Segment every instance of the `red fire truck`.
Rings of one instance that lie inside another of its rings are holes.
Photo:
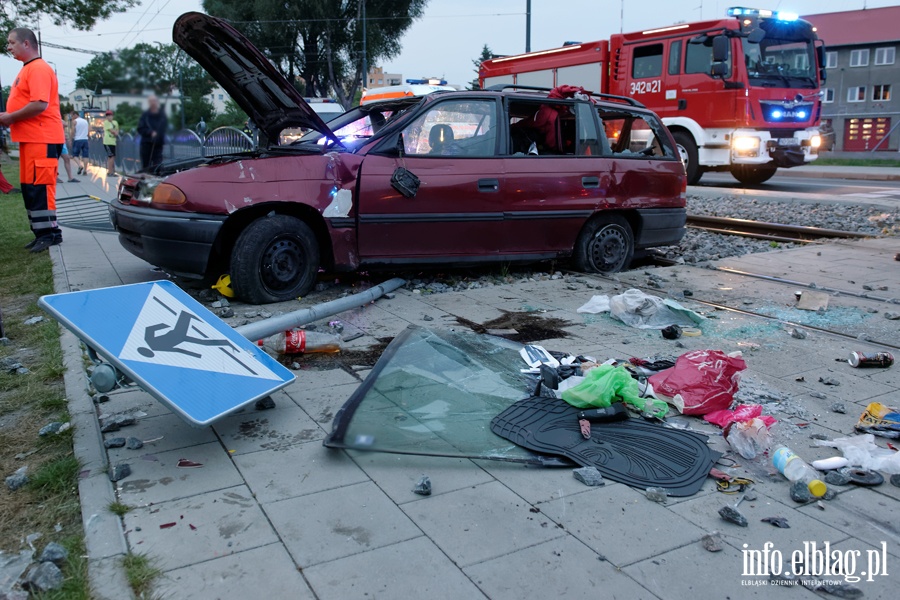
[[[585,43],[568,43],[563,47],[483,61],[479,77],[483,88],[502,85],[553,87],[568,84],[603,93],[633,97],[660,115],[678,144],[690,183],[696,183],[705,171],[729,171],[742,183],[762,183],[774,175],[778,167],[789,168],[816,160],[820,139],[817,128],[821,113],[820,84],[825,81],[824,46],[812,25],[794,14],[747,8],[729,8],[725,19],[679,24],[653,30],[613,35],[611,39]]]

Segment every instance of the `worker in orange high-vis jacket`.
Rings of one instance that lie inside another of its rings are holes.
[[[0,113],[0,125],[9,126],[12,140],[19,143],[20,165],[20,186],[34,239],[25,247],[32,252],[40,252],[62,242],[62,235],[57,223],[56,208],[56,186],[59,156],[65,139],[60,110],[57,79],[53,70],[40,56],[40,51],[34,32],[26,28],[15,28],[8,34],[7,52],[25,64],[12,84],[7,103],[7,112]]]

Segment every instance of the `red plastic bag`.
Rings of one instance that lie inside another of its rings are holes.
[[[739,405],[733,410],[719,410],[708,413],[704,416],[704,420],[720,427],[725,428],[732,423],[737,422],[744,422],[759,417],[768,428],[778,421],[772,416],[761,416],[762,410],[762,406],[758,404],[750,404],[748,405]]]
[[[649,380],[657,397],[675,406],[678,411],[686,415],[703,415],[714,411],[728,409],[733,401],[733,394],[737,391],[741,372],[747,367],[740,355],[730,356],[718,350],[699,350],[683,354],[676,361],[675,366],[652,376]]]

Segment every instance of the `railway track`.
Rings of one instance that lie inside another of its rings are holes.
[[[876,237],[871,234],[802,226],[790,225],[731,218],[694,215],[687,215],[687,222],[688,227],[726,235],[732,235],[785,243],[807,243],[825,238],[858,239]]]

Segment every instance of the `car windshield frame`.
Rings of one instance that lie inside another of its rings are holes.
[[[353,108],[328,122],[329,127],[338,139],[341,138],[340,131],[347,128],[360,121],[367,118],[373,113],[393,112],[377,130],[368,136],[341,140],[348,152],[355,152],[361,147],[378,137],[398,123],[404,122],[405,118],[411,111],[410,109],[421,104],[425,96],[405,98],[400,100],[367,104]],[[314,145],[323,146],[330,150],[334,149],[343,150],[339,147],[334,148],[335,144],[322,133],[315,131],[311,131],[299,139],[289,144],[289,146],[302,146]]]

